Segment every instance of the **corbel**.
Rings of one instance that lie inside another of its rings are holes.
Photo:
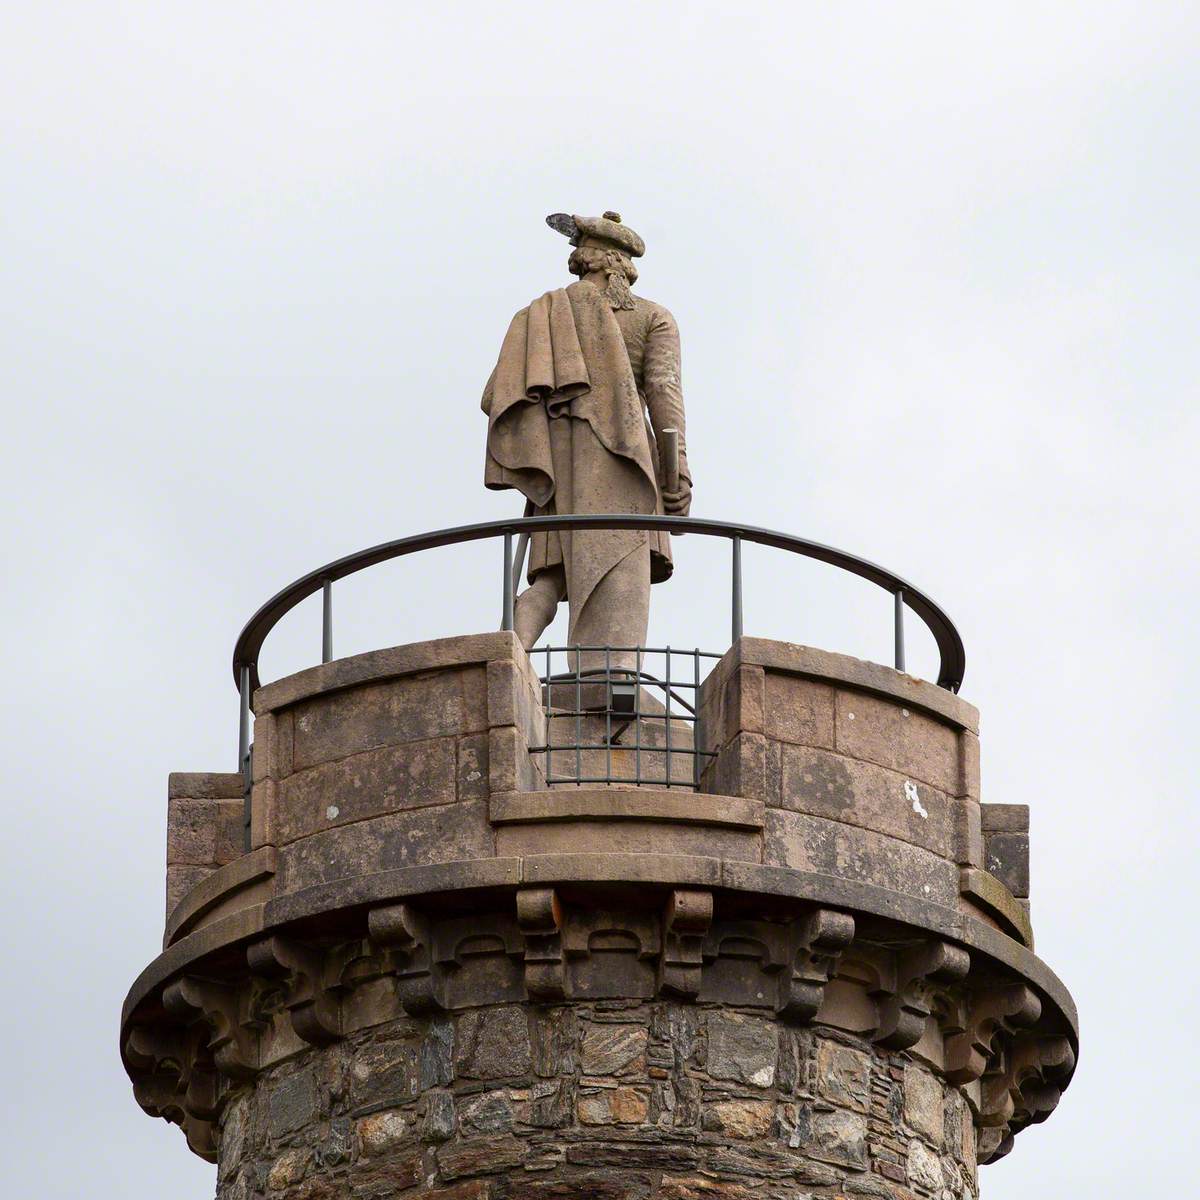
[[[668,896],[663,921],[664,928],[658,987],[659,991],[691,1000],[696,999],[700,990],[704,943],[712,923],[713,913],[713,894],[709,890],[675,889]]]
[[[409,904],[401,903],[373,908],[368,915],[369,938],[374,945],[388,952],[391,957],[391,972],[395,977],[398,997],[403,1008],[411,1015],[421,1015],[444,1010],[440,978],[432,959],[431,933],[428,918]]]
[[[340,1002],[337,992],[328,985],[325,956],[322,951],[279,936],[272,936],[250,945],[247,950],[247,960],[251,970],[258,976],[284,981],[284,1006],[287,1010],[295,1033],[304,1041],[315,1046],[329,1045],[342,1037]]]
[[[1034,1025],[1041,1015],[1041,1002],[1035,993],[1024,984],[975,993],[964,1003],[965,1015],[958,1021],[959,1029],[948,1035],[945,1042],[946,1064],[945,1075],[950,1082],[961,1085],[980,1079],[986,1070],[996,1036],[1002,1032],[1009,1032]]]
[[[797,919],[792,926],[794,940],[789,971],[785,972],[780,982],[780,994],[777,1009],[780,1015],[793,1020],[808,1021],[813,1019],[820,1008],[826,986],[835,973],[839,959],[854,938],[855,924],[852,916],[833,910],[818,908]]]
[[[977,1139],[977,1163],[982,1166],[998,1161],[1011,1151],[1014,1139],[1012,1134],[1005,1128],[985,1128],[979,1131]]]
[[[878,1011],[878,1024],[874,1037],[874,1042],[892,1050],[905,1050],[915,1045],[922,1038],[938,990],[965,978],[970,968],[970,955],[966,950],[939,939],[929,939],[917,946],[896,953],[892,975],[874,993]]]
[[[202,1022],[209,1032],[204,1044],[219,1071],[230,1078],[245,1081],[253,1078],[258,1070],[259,1056],[257,1035],[242,1022],[239,993],[234,988],[194,977],[183,976],[164,987],[162,998],[164,1010],[187,1023]],[[186,1065],[189,1077],[195,1075],[200,1064],[196,1060]],[[193,1081],[189,1078],[188,1091],[192,1091]]]
[[[566,990],[563,942],[563,912],[556,890],[552,888],[526,888],[516,892],[517,923],[525,939],[524,962],[525,987],[531,1001],[542,1003],[552,1003],[564,999]]]
[[[1059,1036],[1046,1038],[1022,1037],[1015,1039],[1010,1055],[1010,1093],[1012,1097],[1014,1119],[1019,1128],[1044,1121],[1059,1103],[1062,1091],[1074,1070],[1076,1054],[1068,1038]]]

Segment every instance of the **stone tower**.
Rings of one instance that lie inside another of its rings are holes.
[[[1028,910],[1028,821],[1024,805],[981,803],[976,710],[952,691],[880,665],[796,645],[743,636],[696,678],[687,707],[646,676],[634,681],[538,669],[510,631],[406,645],[324,663],[253,691],[253,756],[249,774],[178,774],[170,777],[165,947],[134,983],[122,1013],[121,1052],[141,1107],[180,1126],[192,1151],[216,1163],[219,1200],[815,1200],[819,1197],[975,1200],[978,1166],[1009,1152],[1015,1134],[1050,1114],[1073,1070],[1078,1034],[1070,995],[1034,953]]]

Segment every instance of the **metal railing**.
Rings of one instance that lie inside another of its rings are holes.
[[[705,749],[699,711],[702,663],[713,664],[723,656],[719,653],[668,647],[539,646],[532,654],[534,663],[545,662],[541,679],[546,736],[544,744],[530,746],[528,753],[541,763],[546,786],[601,784],[655,785],[699,790],[705,761],[717,757],[716,751]],[[584,655],[596,661],[602,653],[604,666],[584,667]],[[553,669],[556,656],[568,667],[564,672]],[[651,673],[646,666],[661,664],[662,677]],[[633,668],[619,665],[621,659],[634,661]],[[651,700],[647,693],[661,693],[662,700]],[[692,703],[679,693],[691,692]]]
[[[893,596],[894,666],[905,671],[904,611],[907,607],[921,619],[932,634],[940,656],[937,685],[957,693],[965,670],[965,651],[961,637],[946,613],[917,587],[884,568],[841,550],[780,532],[747,525],[690,517],[615,514],[524,517],[466,525],[393,540],[335,560],[295,580],[264,604],[245,625],[234,648],[233,673],[240,695],[238,765],[249,785],[250,767],[249,715],[251,694],[260,684],[257,661],[266,638],[283,617],[309,596],[322,591],[322,663],[333,660],[333,582],[380,563],[444,546],[492,538],[503,538],[503,567],[501,583],[501,628],[512,629],[515,592],[513,538],[520,535],[554,531],[629,529],[725,538],[731,542],[731,640],[735,642],[743,635],[742,543],[747,541],[832,565],[877,585]]]

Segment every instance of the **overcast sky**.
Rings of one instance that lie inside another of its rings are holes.
[[[1183,1194],[1194,1183],[1196,938],[1197,394],[1200,215],[1200,12],[1195,4],[486,4],[6,3],[0,22],[0,270],[6,659],[3,870],[5,1194],[42,1200],[207,1200],[215,1173],[135,1105],[116,1050],[120,1002],[161,941],[166,774],[235,767],[237,709],[228,660],[240,625],[277,588],[325,560],[403,534],[520,511],[514,495],[483,491],[480,393],[513,310],[565,280],[566,243],[542,224],[546,212],[619,210],[649,245],[637,291],[671,307],[681,326],[696,514],[773,526],[844,547],[908,575],[950,611],[968,646],[964,695],[982,708],[984,800],[1032,805],[1037,949],[1074,992],[1083,1020],[1081,1067],[1059,1110],[981,1178],[984,1200]],[[338,591],[338,653],[496,627],[498,554],[491,545],[377,570]],[[747,552],[746,631],[887,660],[890,600],[875,588]],[[654,634],[677,645],[725,646],[725,554],[687,538],[674,582],[655,592]],[[267,646],[265,678],[309,665],[319,653],[318,612],[307,606]],[[916,641],[914,668],[934,669],[929,643]]]

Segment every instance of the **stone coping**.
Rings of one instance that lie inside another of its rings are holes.
[[[267,845],[252,851],[217,869],[186,892],[173,909],[167,920],[164,937],[164,947],[169,945],[191,925],[215,907],[245,889],[274,875],[277,867],[277,853],[275,847]]]
[[[755,666],[802,676],[868,692],[931,715],[953,726],[978,735],[979,713],[974,706],[957,695],[937,685],[882,665],[843,654],[770,639],[744,636],[724,655],[705,682],[706,689],[740,666]]]
[[[341,917],[360,920],[362,911],[372,906],[415,897],[556,884],[625,884],[689,886],[802,900],[874,916],[938,934],[1013,971],[1033,985],[1058,1012],[1077,1047],[1078,1019],[1074,1003],[1064,984],[1044,962],[1017,941],[970,914],[875,885],[813,872],[698,856],[590,853],[533,855],[405,868],[334,881],[240,910],[180,939],[146,967],[130,989],[122,1011],[122,1037],[137,1008],[170,978],[208,956],[235,949],[240,943],[290,924],[318,918],[325,929]]]
[[[513,632],[499,631],[436,639],[370,651],[311,667],[260,687],[253,695],[253,710],[259,715],[297,703],[310,697],[362,684],[420,672],[487,663],[498,660],[518,661],[533,673],[528,656]]]
[[[519,823],[602,820],[638,820],[704,824],[744,830],[761,830],[765,823],[765,805],[759,801],[735,797],[643,786],[639,787],[574,787],[531,792],[494,793],[489,800],[489,814],[492,825]]]
[[[1013,935],[1031,949],[1034,947],[1034,935],[1031,921],[1026,911],[1000,879],[985,870],[974,868],[964,868],[961,872],[961,894],[972,900],[998,920]]]

